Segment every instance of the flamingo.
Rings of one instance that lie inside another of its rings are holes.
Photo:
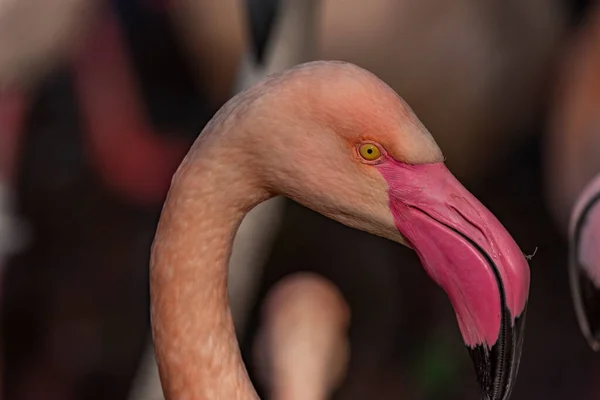
[[[600,105],[600,24],[600,3],[596,2],[591,6],[587,21],[575,38],[574,46],[570,50],[562,69],[560,92],[556,98],[555,111],[550,122],[547,145],[546,172],[547,194],[553,214],[558,224],[569,237],[569,271],[571,290],[579,326],[589,345],[596,351],[600,350],[600,237],[600,161],[596,153],[600,146],[600,119],[598,112]]]
[[[262,382],[267,387],[270,399],[301,399],[306,400],[327,398],[341,383],[345,375],[350,353],[347,331],[350,320],[350,312],[349,307],[337,287],[331,282],[317,274],[300,272],[290,275],[277,282],[267,295],[261,309],[262,321],[259,333],[254,343],[254,354]]]
[[[519,366],[530,277],[529,264],[504,226],[446,169],[440,148],[406,103],[392,89],[368,71],[349,63],[316,61],[274,74],[234,97],[221,108],[199,136],[174,175],[153,242],[150,265],[151,316],[153,336],[163,391],[166,399],[253,399],[258,398],[240,355],[227,296],[228,267],[234,235],[245,214],[256,205],[275,195],[283,195],[343,224],[410,246],[416,251],[428,275],[447,292],[455,311],[462,337],[472,357],[484,399],[509,399]]]

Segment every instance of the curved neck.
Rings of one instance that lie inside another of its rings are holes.
[[[228,301],[227,287],[228,263],[235,233],[244,215],[253,207],[269,196],[243,174],[243,164],[230,158],[226,166],[212,161],[219,158],[205,156],[194,159],[193,152],[205,151],[205,148],[192,151],[177,172],[162,213],[152,250],[150,273],[153,335],[163,390],[167,400],[234,399],[258,399],[241,358]]]

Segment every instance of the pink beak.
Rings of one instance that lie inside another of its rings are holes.
[[[596,351],[600,350],[600,175],[598,175],[582,193],[572,215],[570,234],[570,273],[571,289],[575,308],[580,327],[590,346]]]
[[[470,193],[464,188],[442,163],[414,165],[407,165],[389,158],[377,166],[389,184],[390,206],[398,229],[417,253],[427,273],[447,293],[456,313],[461,333],[473,360],[484,399],[501,400],[509,398],[518,370],[522,346],[525,315],[529,289],[530,273],[526,259],[511,236],[496,218]]]

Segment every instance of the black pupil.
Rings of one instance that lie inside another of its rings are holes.
[[[373,151],[370,147],[367,151],[368,154],[372,154]]]

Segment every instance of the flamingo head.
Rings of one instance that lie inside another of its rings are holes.
[[[500,400],[509,398],[519,367],[530,278],[527,261],[512,237],[490,211],[462,186],[444,165],[442,153],[433,138],[411,110],[393,90],[367,71],[347,63],[335,62],[313,62],[272,77],[244,94],[249,106],[241,107],[254,131],[239,142],[233,137],[228,143],[230,149],[237,147],[246,153],[244,164],[247,171],[258,171],[266,189],[276,194],[283,194],[312,209],[345,224],[407,245],[416,251],[428,275],[445,290],[455,310],[461,334],[473,360],[484,399]],[[252,113],[247,110],[265,107],[282,111],[275,113]],[[280,135],[267,134],[274,131]]]

